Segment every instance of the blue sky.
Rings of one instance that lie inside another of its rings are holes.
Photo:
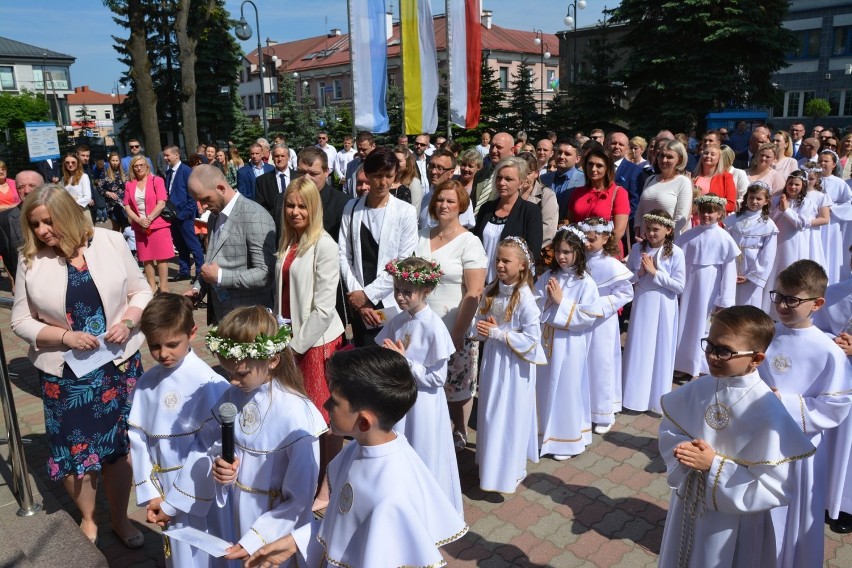
[[[74,86],[87,85],[94,90],[109,93],[124,70],[112,46],[111,35],[125,35],[126,31],[114,24],[109,11],[100,0],[41,0],[26,2],[4,0],[0,20],[0,36],[70,55],[78,58],[71,68],[71,79]],[[261,40],[268,38],[281,42],[322,34],[333,28],[347,29],[346,0],[254,0],[260,11]],[[550,34],[565,29],[563,19],[567,10],[568,0],[482,0],[483,8],[494,11],[494,24],[521,29],[539,28]],[[619,0],[587,0],[587,8],[579,11],[578,28],[593,25],[600,19],[604,5],[615,6]],[[226,5],[234,18],[239,20],[240,0],[227,0]],[[433,13],[444,13],[445,0],[431,0]],[[255,48],[257,40],[255,35],[247,42],[242,42],[243,50],[249,51]],[[246,20],[255,28],[254,11],[246,4]],[[398,0],[386,0],[394,13],[398,16]]]

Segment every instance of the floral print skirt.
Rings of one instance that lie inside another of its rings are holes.
[[[447,379],[444,387],[447,400],[450,402],[465,401],[476,395],[478,370],[479,348],[477,342],[471,339],[465,338],[462,350],[455,353],[450,357],[447,368]]]

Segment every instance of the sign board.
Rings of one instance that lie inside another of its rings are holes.
[[[25,129],[30,159],[31,162],[36,162],[48,159],[60,159],[60,151],[56,128],[56,124],[52,122],[25,122]]]

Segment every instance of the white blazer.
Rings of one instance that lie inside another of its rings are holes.
[[[336,309],[336,301],[340,274],[338,268],[338,246],[330,235],[324,231],[314,246],[302,256],[296,256],[289,269],[289,297],[293,338],[289,345],[297,354],[303,354],[309,349],[332,341],[344,333],[344,328]],[[282,257],[277,260],[275,272],[274,303],[275,313],[281,316],[282,269],[285,257],[290,250],[289,247]]]
[[[365,197],[349,201],[343,211],[338,242],[340,271],[347,291],[363,290],[369,299],[375,304],[382,301],[386,307],[396,305],[393,296],[393,280],[383,269],[388,261],[409,256],[415,252],[418,238],[417,221],[417,214],[413,206],[398,199],[391,195],[386,206],[379,245],[377,278],[365,286],[363,273],[360,234],[365,206]]]

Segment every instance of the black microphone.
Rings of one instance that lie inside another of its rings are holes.
[[[236,406],[232,403],[226,402],[220,405],[218,413],[222,436],[222,458],[229,463],[233,463],[235,459],[234,452],[234,424],[238,412]]]

